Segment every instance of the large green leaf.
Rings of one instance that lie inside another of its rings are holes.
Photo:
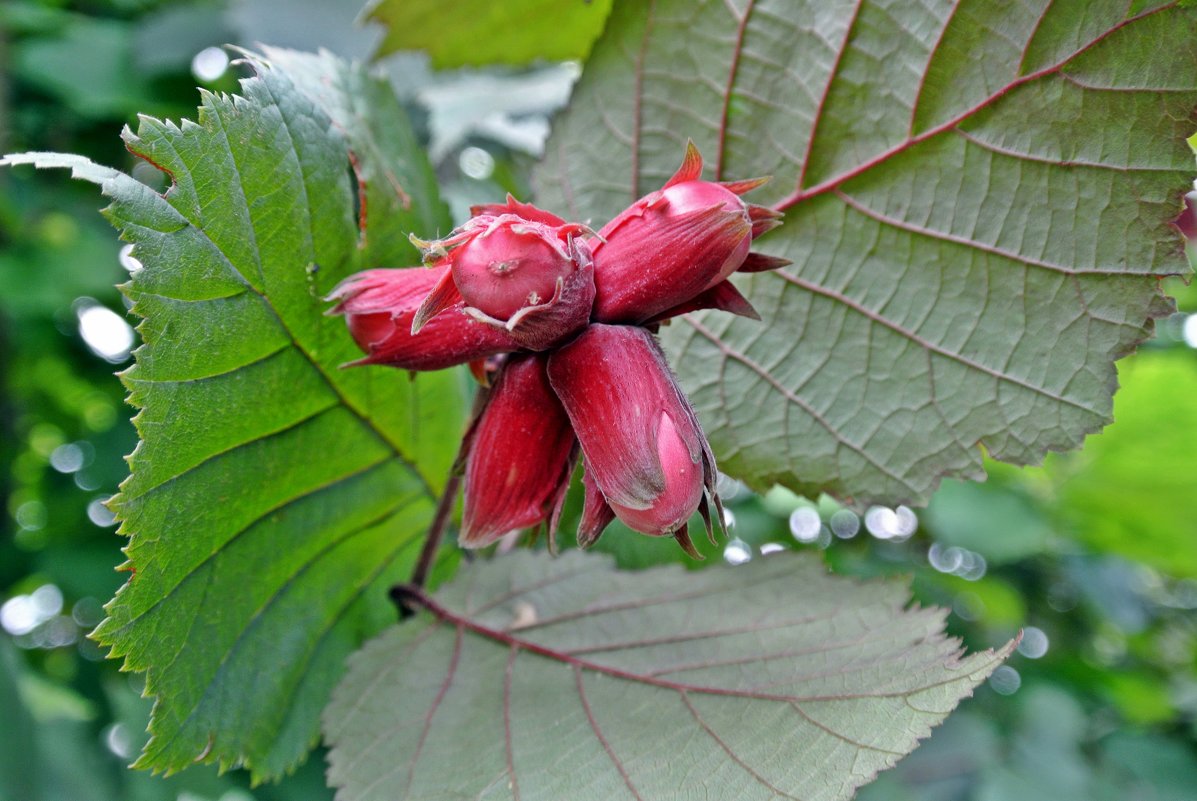
[[[1152,332],[1152,320],[1169,310],[1157,276],[1186,271],[1180,239],[1169,225],[1191,183],[1194,159],[1185,144],[1197,99],[1197,11],[1170,2],[1128,12],[1126,2],[882,2],[878,0],[658,0],[618,4],[552,137],[538,177],[540,203],[598,225],[642,193],[657,188],[676,167],[688,137],[707,155],[708,176],[732,180],[770,173],[775,178],[755,199],[786,211],[785,225],[762,240],[759,248],[794,261],[786,270],[736,280],[764,317],[763,324],[715,313],[690,315],[662,335],[725,470],[762,489],[777,480],[798,491],[886,501],[924,501],[943,475],[980,478],[982,449],[1005,462],[1035,463],[1048,451],[1072,448],[1109,421],[1116,360]]]
[[[427,239],[447,234],[451,224],[446,204],[440,201],[437,179],[387,79],[372,77],[362,68],[347,69],[339,59],[326,51],[316,55],[281,48],[265,47],[261,51],[270,63],[282,69],[331,119],[334,126],[344,134],[354,155],[352,162],[357,181],[359,225],[363,233],[359,243],[363,265],[401,267],[421,263],[421,256],[407,238],[414,232]]]
[[[379,56],[402,50],[426,50],[434,66],[440,68],[497,64],[523,65],[539,60],[583,59],[602,30],[613,0],[504,0],[459,0],[450,4],[437,0],[376,0],[367,7],[365,17],[386,26],[387,32],[378,49]]]
[[[579,801],[621,799],[842,799],[914,748],[1014,647],[963,657],[959,643],[943,636],[944,610],[905,608],[910,594],[901,582],[860,583],[830,576],[816,557],[788,554],[695,573],[676,566],[618,573],[609,558],[572,551],[557,559],[522,552],[467,568],[432,598],[422,597],[422,615],[383,634],[355,656],[325,715],[325,736],[331,746],[329,775],[341,801],[470,798]]]
[[[341,320],[325,317],[322,297],[347,273],[373,264],[375,243],[393,243],[409,218],[368,214],[366,231],[359,230],[350,160],[373,165],[357,172],[363,182],[400,158],[417,174],[428,171],[409,131],[376,140],[377,151],[355,148],[374,129],[409,125],[395,103],[378,102],[363,110],[360,97],[335,107],[337,87],[357,87],[376,99],[382,87],[334,58],[275,53],[295,74],[251,58],[258,75],[242,82],[242,96],[204,94],[197,122],[170,123],[142,117],[138,132],[123,134],[129,150],[169,173],[174,184],[165,195],[80,157],[28,153],[6,161],[72,168],[77,177],[97,183],[113,202],[105,212],[144,266],[124,288],[142,322],[135,366],[124,374],[142,441],[130,459],[132,473],[114,504],[126,535],[130,580],[108,607],[109,616],[94,635],[131,669],[148,671],[147,690],[156,696],[149,742],[137,765],[173,772],[197,760],[249,765],[259,777],[276,776],[296,764],[318,737],[318,716],[349,652],[390,619],[384,588],[406,574],[432,510],[432,498],[454,455],[462,417],[460,385],[451,371],[412,380],[381,368],[339,370],[339,365],[358,356]],[[414,216],[446,226],[432,180],[404,187]],[[418,257],[388,244],[386,256],[414,263]]]

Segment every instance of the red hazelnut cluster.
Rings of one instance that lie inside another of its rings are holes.
[[[701,180],[702,158],[691,142],[679,171],[661,189],[640,198],[597,232],[510,197],[505,203],[476,207],[470,220],[441,241],[412,240],[423,250],[427,269],[374,269],[347,278],[330,296],[366,357],[353,364],[383,364],[410,370],[434,370],[465,363],[493,387],[466,435],[463,525],[458,542],[467,547],[485,547],[511,532],[544,525],[552,539],[580,449],[584,465],[584,511],[576,539],[583,548],[594,543],[614,517],[643,534],[674,537],[688,553],[697,556],[686,526],[695,509],[701,512],[711,536],[711,504],[721,521],[715,461],[694,411],[676,381],[653,333],[659,323],[692,310],[715,308],[758,319],[752,307],[727,278],[734,272],[770,270],[787,262],[750,251],[751,240],[779,224],[780,213],[744,202],[739,196],[763,184],[765,179],[720,183]]]

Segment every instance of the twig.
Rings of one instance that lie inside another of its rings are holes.
[[[450,473],[439,501],[421,552],[410,579],[410,584],[420,587],[424,586],[447,527],[462,478],[462,474],[455,471]]]
[[[408,584],[404,586],[424,587],[447,528],[461,483],[469,451],[476,429],[476,425],[489,399],[490,391],[487,387],[479,387],[474,400],[466,430],[438,503],[424,543]],[[415,610],[404,597],[398,596],[392,589],[392,597],[399,609],[401,620],[414,614]]]

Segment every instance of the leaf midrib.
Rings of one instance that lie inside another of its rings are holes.
[[[502,699],[505,769],[510,791],[517,800],[520,796],[515,767],[511,709],[512,686],[516,660],[522,650],[571,665],[579,702],[591,730],[628,790],[637,799],[643,798],[598,721],[587,697],[584,672],[588,670],[620,679],[656,686],[676,692],[698,726],[743,770],[757,782],[784,798],[797,799],[769,782],[737,754],[730,746],[704,719],[690,698],[690,694],[732,695],[782,703],[819,731],[856,749],[876,752],[888,758],[905,756],[904,752],[860,741],[827,725],[802,708],[801,701],[828,701],[884,697],[902,697],[913,712],[935,716],[938,712],[920,709],[909,703],[909,696],[948,684],[963,681],[1002,658],[991,650],[989,662],[973,671],[912,689],[888,693],[844,694],[833,696],[781,696],[731,691],[718,688],[647,679],[644,675],[596,664],[483,625],[465,615],[459,615],[438,604],[418,589],[412,594],[431,616],[429,624],[409,645],[417,644],[445,623],[454,627],[455,644],[450,657],[450,667],[426,713],[414,755],[408,763],[404,799],[409,797],[418,758],[444,697],[451,689],[459,661],[464,635],[468,632],[507,647],[508,653],[503,679]],[[912,668],[960,664],[956,657],[935,652]],[[404,768],[398,763],[357,794],[364,796]],[[374,740],[347,765],[340,766],[342,771],[350,771],[383,737],[386,732],[377,732]],[[496,604],[492,600],[484,608],[493,608]]]
[[[1055,73],[1060,73],[1072,61],[1120,30],[1154,14],[1174,8],[1178,3],[1175,1],[1122,20],[1052,65],[1016,78],[972,107],[954,117],[919,134],[911,133],[905,141],[868,159],[851,169],[808,188],[803,188],[802,183],[810,150],[801,167],[798,185],[792,193],[774,204],[775,209],[783,211],[801,202],[836,189],[846,182],[863,174],[920,143],[953,129],[979,112],[991,106],[1007,94],[1023,85]],[[934,59],[942,40],[942,35],[929,55],[922,77],[926,76],[928,67]],[[809,139],[812,149],[821,113],[816,113]],[[835,69],[829,74],[827,85],[829,91],[837,76]],[[836,63],[847,48],[847,37],[837,56]],[[917,118],[917,98],[911,113],[912,120]],[[1029,47],[1034,37],[1033,33],[1025,45]],[[950,15],[944,26],[945,32],[951,20]]]
[[[826,100],[837,77],[839,64],[848,48],[855,22],[864,0],[857,0],[813,116],[804,157],[798,167],[799,173],[794,192],[773,204],[775,209],[783,211],[803,201],[831,191],[918,144],[955,128],[1018,87],[1055,73],[1067,77],[1062,71],[1065,66],[1118,31],[1145,18],[1176,7],[1178,2],[1174,1],[1123,19],[1050,66],[1016,78],[972,107],[945,122],[917,134],[913,130],[922,90],[929,67],[938,52],[956,9],[947,17],[929,53],[920,78],[920,84],[911,111],[911,128],[905,141],[870,158],[853,168],[808,188],[803,187],[807,166],[815,146],[818,127],[822,118]],[[644,67],[644,54],[651,38],[655,0],[646,9],[645,28],[633,66],[633,121],[630,154],[632,169],[631,192],[635,200],[641,180],[640,155]],[[730,105],[747,28],[756,0],[749,1],[741,18],[729,4],[729,11],[737,23],[737,35],[728,72],[728,77],[721,101],[722,107],[714,172],[717,180],[724,178],[725,146],[730,120]],[[563,194],[569,196],[568,162],[563,160],[561,180]],[[1025,44],[1019,71],[1038,29],[1038,23]]]
[[[488,626],[468,616],[457,613],[442,605],[421,589],[408,586],[407,590],[413,601],[430,613],[433,618],[510,648],[529,652],[561,663],[635,683],[644,684],[674,691],[771,701],[788,704],[800,702],[819,702],[881,698],[904,697],[948,684],[968,680],[970,674],[956,675],[909,690],[804,696],[767,693],[663,680],[657,677],[577,657],[572,654],[520,637],[516,634]],[[990,658],[990,663],[1002,659],[991,649],[985,652]],[[957,662],[963,652],[956,649]],[[941,662],[942,658],[937,655],[932,661]],[[971,672],[983,670],[984,666]]]

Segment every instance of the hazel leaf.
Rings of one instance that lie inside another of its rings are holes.
[[[909,591],[902,581],[861,582],[829,576],[818,557],[791,553],[695,572],[674,565],[635,572],[616,571],[609,557],[574,551],[554,559],[524,551],[467,567],[431,598],[419,592],[406,600],[425,611],[381,635],[355,655],[324,716],[324,733],[331,748],[329,777],[341,801],[466,798],[677,801],[698,797],[824,801],[850,798],[855,789],[907,754],[1014,649],[1013,641],[1000,649],[964,656],[958,642],[943,635],[945,610],[908,608]]]
[[[861,0],[736,0],[698,4],[683,0],[618,4],[577,85],[570,109],[558,118],[537,177],[540,204],[596,226],[671,176],[691,138],[707,158],[707,179],[735,180],[770,174],[774,180],[748,198],[786,212],[785,222],[753,248],[794,262],[788,268],[734,278],[763,323],[710,312],[689,314],[663,331],[663,343],[702,420],[722,469],[763,490],[777,481],[801,493],[889,503],[924,502],[943,476],[982,478],[982,453],[1016,464],[1040,463],[1048,451],[1072,449],[1110,421],[1116,359],[1132,351],[1173,307],[1158,287],[1160,276],[1187,273],[1182,241],[1171,224],[1194,177],[1193,156],[1186,144],[1197,105],[1197,10],[1176,2],[1127,5],[1120,2],[1003,4]]]
[[[72,168],[75,177],[98,184],[112,203],[104,212],[143,266],[123,288],[141,322],[135,365],[123,374],[141,441],[129,459],[131,474],[112,503],[126,537],[130,579],[106,608],[109,615],[92,635],[130,670],[146,672],[146,691],[155,697],[149,741],[135,766],[171,773],[198,761],[249,767],[257,779],[280,776],[298,763],[318,739],[318,716],[342,670],[345,656],[394,617],[385,589],[409,572],[461,433],[464,399],[457,376],[447,371],[412,380],[382,368],[340,370],[339,366],[360,356],[340,319],[325,316],[324,298],[341,279],[385,254],[419,263],[413,247],[395,245],[413,219],[436,221],[444,214],[430,170],[397,103],[378,99],[384,87],[359,68],[329,57],[270,51],[277,66],[250,54],[255,76],[242,81],[240,96],[204,93],[197,119],[177,124],[142,116],[137,132],[123,132],[128,150],[170,175],[172,185],[164,195],[122,173],[76,156],[37,153],[9,156],[0,163]],[[409,201],[407,213],[382,213],[401,178]],[[369,215],[354,196],[370,192]]]

